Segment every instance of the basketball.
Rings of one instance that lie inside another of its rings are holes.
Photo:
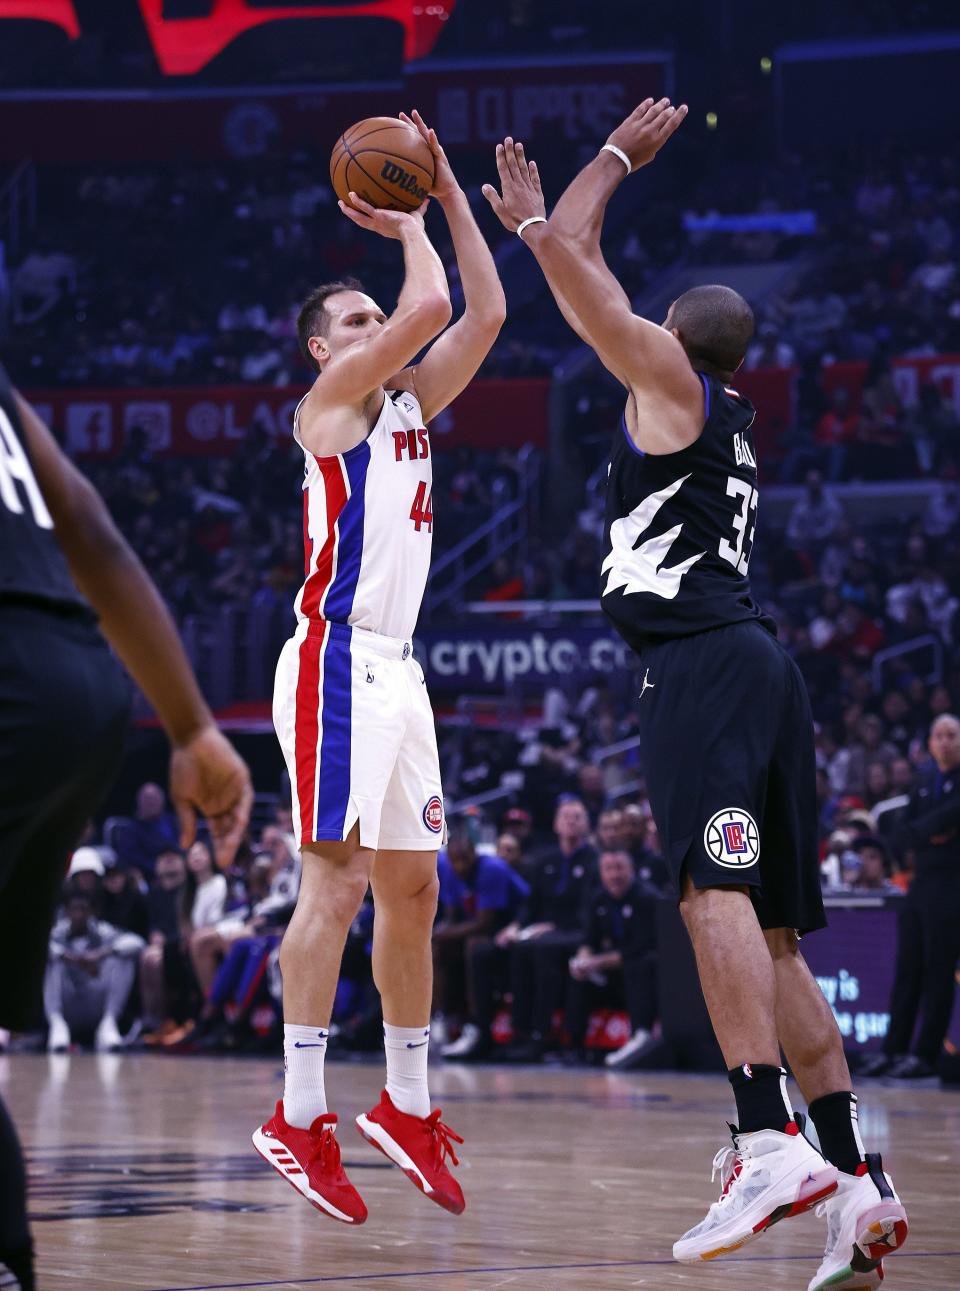
[[[331,182],[338,198],[349,203],[348,192],[353,191],[374,207],[407,212],[416,209],[430,193],[435,177],[434,158],[427,143],[415,128],[396,118],[374,116],[352,126],[338,139],[331,156],[330,169]]]

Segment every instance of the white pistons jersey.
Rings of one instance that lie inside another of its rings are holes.
[[[432,546],[432,464],[429,439],[416,396],[403,391],[388,392],[376,423],[366,439],[343,454],[320,458],[305,450],[304,523],[306,580],[296,600],[297,629],[281,653],[275,678],[273,716],[290,779],[293,813],[301,846],[348,838],[356,823],[362,848],[436,851],[444,832],[443,800],[435,726],[422,670],[413,657],[411,641],[424,595]],[[293,434],[303,448],[296,415]]]
[[[394,638],[408,640],[414,633],[428,576],[432,545],[432,464],[429,437],[416,396],[405,391],[387,391],[379,417],[367,438],[350,450],[331,457],[318,457],[305,448],[299,436],[299,405],[294,420],[294,437],[305,451],[304,508],[305,581],[294,603],[299,623],[328,620]]]

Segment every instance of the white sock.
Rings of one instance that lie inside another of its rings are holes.
[[[431,1112],[427,1074],[430,1026],[409,1028],[393,1026],[384,1022],[384,1042],[386,1058],[386,1089],[394,1105],[399,1111],[419,1117],[426,1117]]]
[[[283,1101],[284,1118],[289,1125],[307,1129],[315,1119],[327,1111],[324,1081],[324,1062],[329,1032],[324,1028],[284,1023],[284,1063],[285,1077]]]

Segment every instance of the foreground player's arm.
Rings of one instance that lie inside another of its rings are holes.
[[[358,226],[399,241],[403,247],[405,279],[395,310],[372,339],[352,345],[331,358],[311,392],[311,397],[326,407],[356,404],[405,366],[448,324],[452,313],[446,276],[441,262],[424,229],[423,214],[426,203],[413,213],[377,210],[351,192],[354,209],[339,201],[342,212]]]
[[[522,142],[514,145],[518,169],[525,181],[522,194],[513,194],[518,209],[516,213],[507,207],[503,198],[492,185],[484,185],[481,190],[507,231],[516,232],[521,222],[529,217],[546,219],[546,209],[537,162],[525,158]],[[564,319],[581,340],[593,348],[607,368],[626,386],[627,381],[609,354],[600,352],[598,345],[594,342],[563,292],[559,281],[547,277],[548,286]],[[507,166],[505,144],[499,144],[496,150],[496,162],[504,193],[511,190],[511,177]],[[611,273],[612,291],[619,293],[626,308],[630,309],[630,303],[625,291]]]
[[[231,862],[248,823],[253,796],[248,768],[216,726],[200,692],[167,608],[140,562],[115,525],[98,493],[60,450],[50,432],[20,395],[15,396],[38,480],[75,582],[98,614],[102,630],[158,714],[174,748],[171,764],[170,793],[181,824],[181,844],[186,847],[194,840],[197,809],[209,819],[219,865]]]
[[[410,124],[418,129],[433,153],[436,176],[432,194],[442,207],[447,218],[464,292],[465,310],[459,320],[439,337],[416,366],[399,373],[387,383],[388,387],[410,389],[416,394],[426,422],[441,411],[463,390],[476,373],[498,336],[506,317],[505,297],[490,250],[474,219],[468,200],[457,182],[444,152],[435,135],[415,110]]]

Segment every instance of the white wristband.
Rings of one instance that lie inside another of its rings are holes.
[[[599,151],[608,151],[617,157],[624,165],[628,174],[632,173],[633,167],[629,157],[623,150],[616,146],[606,142]]]
[[[547,222],[546,216],[536,215],[526,219],[519,224],[516,230],[517,236],[520,237],[525,229],[532,224],[539,222]]]

